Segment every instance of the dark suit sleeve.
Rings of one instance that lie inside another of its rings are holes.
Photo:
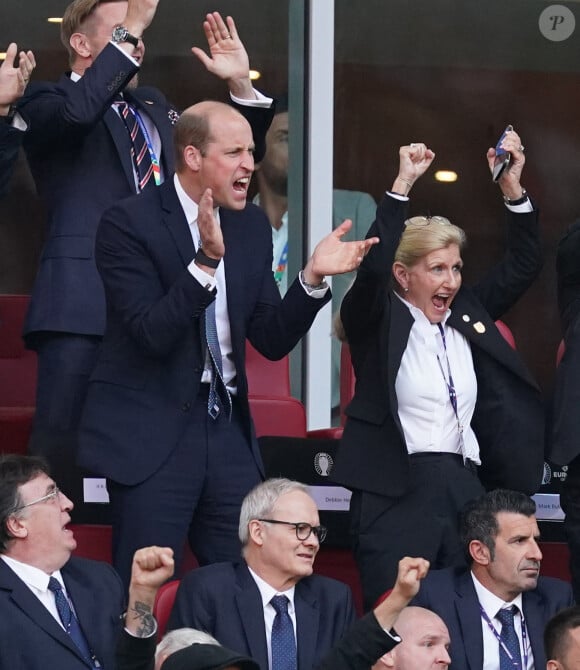
[[[18,156],[18,152],[25,132],[8,125],[4,120],[0,118],[0,197],[6,195],[8,191],[13,168]]]
[[[151,200],[138,200],[146,197],[142,195],[136,198],[109,209],[103,216],[97,234],[95,252],[95,259],[105,287],[108,305],[121,316],[123,323],[133,342],[145,354],[156,357],[164,357],[171,353],[187,331],[191,328],[192,320],[200,317],[204,309],[215,298],[191,274],[186,268],[180,269],[177,278],[167,290],[162,284],[157,266],[137,230],[134,221],[146,220],[148,208],[152,206]]]
[[[367,237],[378,236],[381,242],[372,247],[359,268],[355,282],[344,298],[341,309],[341,318],[349,341],[352,342],[374,332],[387,304],[386,295],[390,287],[392,262],[404,228],[404,224],[409,204],[385,194],[378,207],[375,221],[368,232]]]
[[[108,110],[115,95],[122,90],[139,69],[122,51],[108,43],[79,81],[73,82],[65,78],[56,86],[33,82],[17,106],[30,121],[30,128],[26,140],[26,145],[36,149],[57,145],[61,151],[64,146],[75,146],[84,135],[90,132]]]
[[[153,670],[155,662],[156,636],[145,638],[138,638],[131,635],[123,630],[120,636],[116,656],[116,670]]]
[[[242,105],[232,101],[232,105],[244,116],[251,126],[255,146],[254,157],[257,164],[263,159],[266,148],[266,134],[270,126],[274,116],[275,110],[275,101],[270,108]]]
[[[319,666],[319,670],[368,670],[384,654],[388,652],[399,643],[381,628],[372,612],[355,623],[327,655]]]
[[[529,213],[517,214],[508,211],[507,218],[507,247],[503,259],[490,270],[484,278],[473,287],[474,292],[494,321],[508,311],[530,286],[541,270],[543,262],[538,226],[538,213],[536,209]]]

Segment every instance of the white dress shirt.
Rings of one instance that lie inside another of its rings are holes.
[[[470,345],[464,336],[456,330],[445,325],[451,311],[447,311],[442,323],[445,330],[446,350],[437,324],[431,324],[423,312],[396,294],[409,310],[414,320],[396,378],[395,387],[398,403],[398,414],[403,430],[408,453],[441,452],[462,454],[479,465],[479,446],[475,435],[470,425],[477,397],[477,385]],[[447,386],[448,376],[447,359],[456,391],[459,418],[463,429],[463,440],[464,446],[462,452],[457,421]]]
[[[520,644],[520,653],[523,664],[525,656],[523,644],[522,625],[523,606],[521,593],[512,601],[506,602],[491,592],[479,582],[472,572],[471,575],[479,602],[494,626],[498,634],[501,634],[501,623],[495,618],[499,610],[515,605],[518,611],[514,616],[514,625]],[[489,624],[481,616],[484,656],[482,670],[499,670],[499,641],[489,628]],[[528,632],[526,637],[527,655],[528,664],[526,670],[534,670],[534,661]]]
[[[74,612],[74,606],[68,595],[59,569],[50,575],[36,567],[23,563],[5,555],[1,555],[0,557],[26,585],[38,599],[46,608],[64,631],[64,626],[62,622],[56,605],[54,593],[48,589],[49,580],[51,576],[58,580],[62,587],[64,593],[68,600],[71,607]]]

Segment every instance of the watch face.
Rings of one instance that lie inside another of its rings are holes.
[[[122,26],[118,26],[114,28],[112,35],[112,40],[115,42],[120,42],[125,41],[128,33],[127,29]]]

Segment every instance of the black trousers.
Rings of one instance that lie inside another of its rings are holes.
[[[567,476],[562,486],[560,497],[561,506],[565,514],[564,524],[564,528],[570,553],[570,570],[575,601],[580,603],[580,456],[577,456],[568,466]]]
[[[458,514],[466,503],[485,492],[477,477],[475,464],[464,466],[462,456],[445,453],[422,453],[410,456],[410,476],[408,491],[402,497],[388,497],[362,491],[354,491],[350,504],[351,533],[355,558],[360,574],[365,611],[372,609],[379,597],[395,583],[400,559],[405,556],[423,557],[429,560],[433,569],[466,564],[458,535]]]
[[[33,345],[38,357],[38,371],[35,416],[29,446],[29,453],[43,456],[49,463],[52,476],[59,486],[75,504],[74,522],[108,522],[107,509],[101,505],[83,503],[83,477],[93,475],[75,465],[78,448],[78,428],[87,393],[89,378],[95,366],[100,349],[101,337],[57,332],[43,332],[35,335]]]

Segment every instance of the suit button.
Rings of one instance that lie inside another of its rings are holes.
[[[184,412],[188,412],[191,408],[191,404],[190,402],[186,402],[182,404],[181,409]]]

